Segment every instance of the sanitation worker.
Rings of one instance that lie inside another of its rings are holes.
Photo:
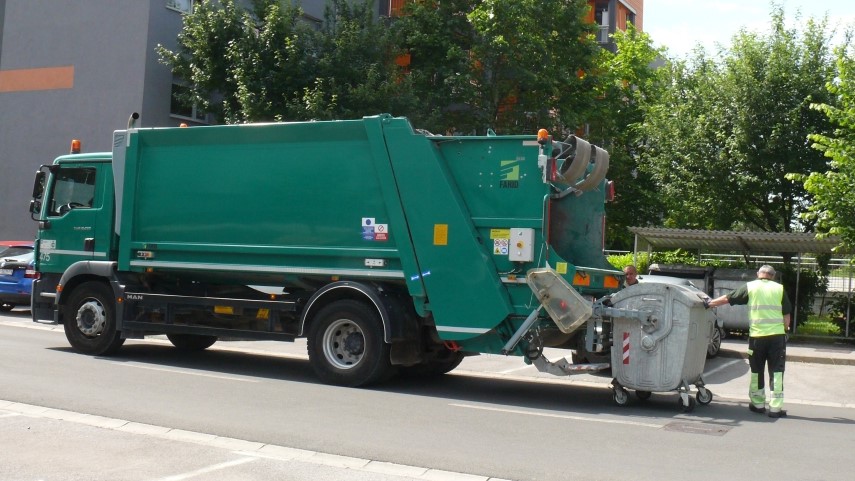
[[[633,265],[627,265],[623,270],[625,276],[624,287],[629,287],[627,286],[638,284],[638,280],[637,275],[638,275],[636,267]]]
[[[728,303],[732,305],[748,305],[750,326],[749,330],[748,349],[751,378],[749,392],[750,401],[749,408],[752,412],[762,414],[766,412],[766,398],[764,374],[764,367],[768,366],[771,396],[769,403],[769,417],[776,418],[785,417],[787,411],[783,410],[784,394],[783,376],[785,367],[787,332],[790,327],[792,307],[782,285],[774,281],[775,269],[767,264],[758,269],[757,279],[730,293],[706,302],[706,307],[716,307]]]

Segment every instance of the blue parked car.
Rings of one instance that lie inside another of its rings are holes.
[[[10,311],[17,306],[29,306],[32,289],[32,283],[36,275],[34,261],[33,244],[17,244],[0,246],[0,311]]]

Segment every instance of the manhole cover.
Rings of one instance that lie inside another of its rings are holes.
[[[700,434],[716,436],[723,436],[732,428],[718,425],[698,423],[677,422],[673,422],[664,426],[664,430],[689,433],[694,434]]]

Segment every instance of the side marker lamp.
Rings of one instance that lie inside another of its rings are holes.
[[[615,289],[620,287],[620,281],[618,277],[616,276],[610,275],[606,275],[604,278],[604,287],[607,288],[615,288]]]

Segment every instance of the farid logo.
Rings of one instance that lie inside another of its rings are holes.
[[[500,188],[518,188],[520,176],[519,160],[505,160],[500,162]]]

